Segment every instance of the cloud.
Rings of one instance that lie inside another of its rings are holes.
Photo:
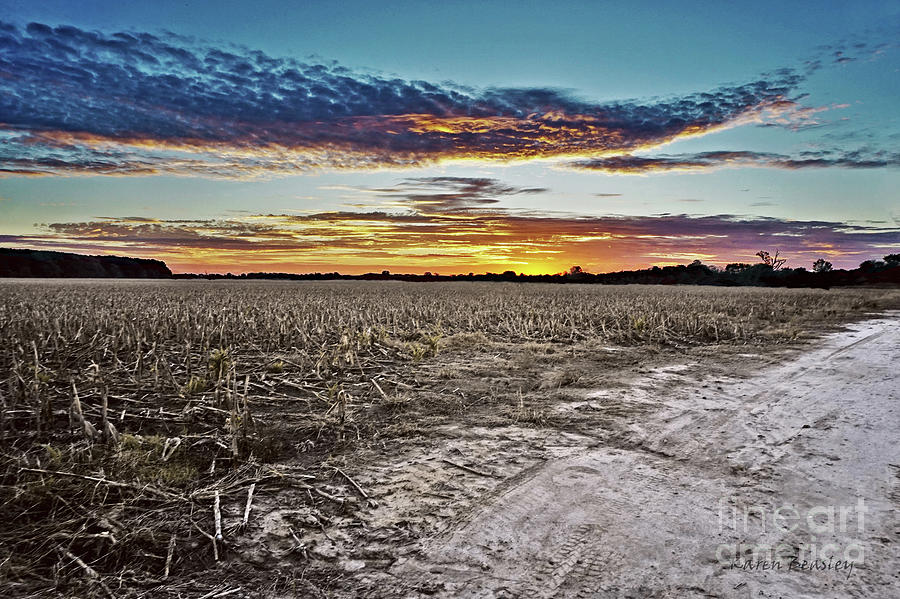
[[[843,152],[811,151],[792,156],[774,153],[743,151],[713,151],[699,153],[655,156],[651,157],[629,155],[573,161],[567,163],[570,167],[619,174],[642,174],[665,171],[701,171],[719,168],[754,167],[792,170],[835,167],[853,169],[868,169],[900,166],[900,153],[872,152],[859,151]]]
[[[164,259],[177,270],[233,272],[260,270],[361,272],[399,267],[419,271],[439,269],[455,272],[513,269],[534,272],[557,272],[577,263],[597,271],[623,269],[675,261],[677,256],[691,256],[713,262],[749,261],[759,249],[779,249],[798,267],[823,256],[840,266],[855,266],[861,260],[900,246],[900,227],[877,223],[855,223],[811,220],[803,221],[724,214],[705,216],[662,214],[647,216],[590,216],[560,213],[541,214],[505,209],[477,199],[492,195],[488,188],[514,194],[520,191],[491,179],[450,179],[433,183],[473,194],[475,205],[453,198],[430,203],[418,200],[418,192],[406,193],[422,184],[419,180],[404,181],[384,192],[409,200],[406,211],[337,211],[302,214],[251,214],[222,219],[172,220],[142,218],[100,218],[87,222],[64,222],[42,225],[38,234],[0,236],[0,243],[23,247],[38,247],[95,253],[127,254]]]
[[[810,74],[823,68],[828,64],[845,64],[850,62],[875,60],[887,50],[898,46],[896,24],[886,24],[879,27],[855,34],[831,44],[822,45],[817,48],[817,55],[808,59],[804,63],[806,73]]]
[[[504,184],[495,179],[487,178],[455,177],[440,176],[436,177],[408,178],[403,180],[394,187],[362,190],[399,200],[403,204],[422,212],[452,212],[467,211],[498,203],[502,197],[524,194],[539,194],[549,191],[545,188],[522,188]]]
[[[803,76],[787,68],[749,82],[675,97],[593,103],[552,88],[470,88],[450,83],[434,84],[355,72],[334,64],[312,64],[236,46],[217,48],[173,36],[134,32],[101,33],[70,26],[51,27],[36,22],[22,28],[0,22],[0,171],[8,175],[104,174],[113,175],[183,174],[216,177],[254,177],[330,168],[404,167],[462,158],[506,160],[623,154],[745,123],[765,123],[796,127],[809,122],[815,109],[803,108],[794,96]]]

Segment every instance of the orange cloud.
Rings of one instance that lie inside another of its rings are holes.
[[[771,218],[750,218],[727,215],[698,217],[679,215],[594,217],[558,214],[537,215],[477,205],[480,191],[493,186],[514,194],[520,191],[489,180],[437,180],[438,196],[469,194],[470,199],[444,199],[427,212],[416,209],[403,213],[371,212],[327,212],[301,215],[263,214],[233,219],[193,220],[107,219],[85,222],[49,224],[40,235],[0,236],[0,243],[20,247],[40,247],[90,253],[124,254],[164,259],[174,271],[243,272],[261,271],[358,273],[384,270],[411,272],[435,271],[448,273],[514,270],[531,274],[563,271],[574,263],[596,273],[697,259],[718,264],[750,260],[759,249],[778,248],[798,266],[825,255],[838,266],[855,266],[861,259],[900,246],[900,229],[823,221],[787,221]],[[388,193],[405,194],[412,207],[422,193],[417,182]]]

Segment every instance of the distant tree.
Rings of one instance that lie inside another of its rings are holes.
[[[390,271],[388,270],[383,270],[381,274],[384,276],[386,276],[390,275]]]
[[[760,258],[761,263],[772,268],[773,270],[777,270],[781,269],[787,260],[779,257],[779,252],[777,249],[773,257],[768,251],[762,250],[754,254]]]
[[[728,273],[738,273],[753,267],[753,265],[746,263],[732,263],[725,266],[725,271]]]
[[[890,267],[900,266],[900,253],[894,253],[896,254],[890,254],[883,257],[886,264]]]
[[[568,271],[568,274],[573,275],[578,275],[583,273],[583,268],[577,265],[573,265]]]
[[[870,260],[862,262],[859,266],[859,270],[866,272],[875,272],[882,269],[886,266],[886,263],[882,261]]]
[[[832,263],[821,258],[820,258],[814,262],[812,268],[814,272],[818,273],[822,273],[832,271],[833,267]]]

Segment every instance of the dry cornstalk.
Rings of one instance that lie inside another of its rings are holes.
[[[215,536],[211,535],[200,527],[197,523],[192,520],[190,520],[195,529],[199,532],[205,537],[210,540],[213,548],[214,560],[218,562],[219,558],[217,543]]]
[[[249,405],[249,394],[250,376],[246,374],[244,383],[243,406],[243,411],[241,425],[242,436],[246,439],[247,429],[250,426],[252,418]]]
[[[216,490],[214,498],[214,504],[213,509],[215,525],[215,539],[219,541],[223,540],[222,529],[222,520],[220,502],[220,494]]]
[[[110,597],[114,598],[115,596],[109,587],[103,581],[100,575],[92,568],[77,556],[72,553],[63,547],[59,546],[57,550],[62,556],[70,560],[81,568],[87,577],[91,582],[99,585],[106,593]]]
[[[242,528],[246,528],[248,524],[251,509],[254,493],[256,487],[256,483],[252,483],[249,488],[248,493],[247,499],[243,516],[242,523]]]
[[[114,443],[118,443],[119,439],[118,433],[114,425],[108,420],[108,387],[104,385],[101,392],[101,420],[101,432],[102,438],[105,443],[113,442]]]
[[[485,477],[489,477],[494,478],[496,475],[489,473],[472,468],[447,459],[443,459],[442,461],[447,464],[455,467],[470,473]]]
[[[163,581],[164,580],[168,579],[173,558],[176,544],[176,535],[173,533],[170,539],[168,546],[166,559],[163,577]]]
[[[95,427],[85,419],[76,386],[73,381],[72,386],[72,399],[70,413],[70,418],[77,424],[85,438],[89,441],[95,441],[99,435]]]
[[[335,471],[342,475],[356,490],[369,504],[372,507],[377,507],[377,502],[370,497],[361,487],[359,484],[341,469],[334,467]]]
[[[389,399],[388,395],[387,395],[378,383],[376,379],[372,378],[371,381],[374,386],[385,400]]]

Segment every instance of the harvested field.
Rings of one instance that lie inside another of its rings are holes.
[[[567,498],[590,505],[596,484],[629,484],[624,492],[601,494],[610,505],[642,501],[661,507],[671,495],[673,470],[660,467],[658,461],[699,451],[720,469],[713,447],[728,448],[733,431],[707,416],[717,410],[746,410],[721,390],[779,368],[826,335],[900,304],[898,291],[493,284],[61,281],[0,282],[0,506],[8,524],[0,533],[0,593],[9,596],[219,597],[498,596],[527,593],[567,597],[633,583],[626,575],[603,587],[603,568],[627,569],[619,553],[576,568],[569,556],[610,554],[597,517],[568,518]],[[728,477],[700,477],[694,496],[715,499],[730,490]],[[771,462],[745,459],[749,479],[762,486],[781,471]],[[504,558],[461,549],[498,540],[516,548]],[[651,592],[690,594],[667,575],[647,579]],[[545,513],[547,519],[529,540],[511,536],[509,530]],[[631,491],[643,469],[661,490],[652,498]],[[546,556],[545,575],[532,579],[515,568]],[[678,403],[677,389],[704,390],[700,407]],[[570,531],[569,540],[549,548],[553,521]],[[690,445],[685,426],[697,424],[696,437],[715,436],[720,441]],[[479,568],[501,571],[489,585],[472,583]],[[573,492],[549,494],[543,480],[565,480]],[[659,442],[669,431],[673,445]]]

